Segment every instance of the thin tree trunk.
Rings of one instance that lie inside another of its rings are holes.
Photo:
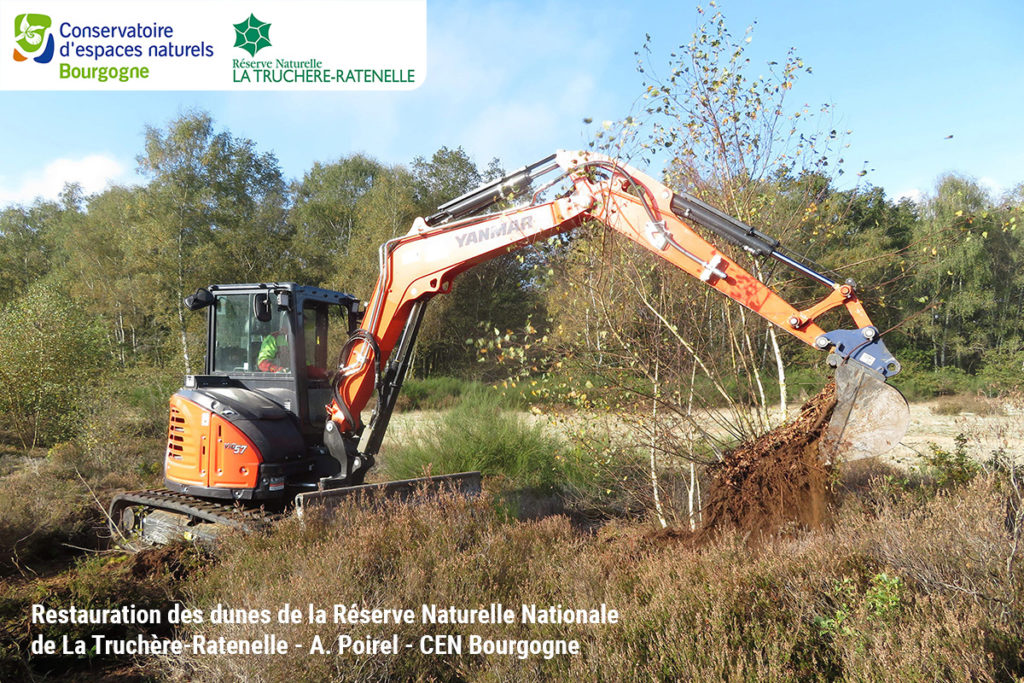
[[[695,464],[691,460],[690,465],[690,480],[688,488],[688,506],[690,530],[695,532],[701,522],[700,517],[701,502],[700,497],[699,484],[696,475]]]
[[[691,459],[690,464],[690,480],[688,488],[688,514],[691,531],[696,531],[699,521],[701,504],[699,486],[696,476],[695,464]],[[693,441],[694,429],[691,422],[694,393],[694,385],[696,373],[696,363],[691,368],[690,388],[688,397],[686,414],[688,419],[687,424],[687,432],[688,450],[692,456],[693,450]]]
[[[767,327],[768,335],[775,358],[778,376],[779,390],[779,405],[781,422],[785,422],[788,417],[788,389],[785,369],[785,365],[783,361],[776,331],[774,326],[770,324]],[[760,265],[755,262],[755,273],[759,280],[765,281]]]
[[[769,424],[768,407],[766,396],[761,378],[756,355],[747,327],[744,309],[740,308],[741,326],[746,344],[750,366],[758,391],[761,409],[758,411],[766,428]]]
[[[178,267],[177,271],[178,283],[178,297],[177,306],[184,366],[186,375],[191,374],[191,367],[188,344],[186,320],[184,314],[184,307],[182,299],[184,295],[184,262],[183,229],[179,225],[178,240]]]
[[[660,498],[659,487],[656,466],[657,432],[658,428],[657,413],[659,394],[659,378],[660,360],[656,355],[655,360],[652,405],[652,421],[650,451],[650,472],[655,508],[661,527],[666,529],[667,525]]]
[[[773,352],[775,357],[778,376],[779,390],[779,406],[781,422],[785,422],[788,418],[788,390],[786,373],[776,333],[774,327],[769,325],[767,329]]]

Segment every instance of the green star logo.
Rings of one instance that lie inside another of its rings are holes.
[[[245,21],[233,25],[236,33],[236,40],[234,46],[244,49],[253,56],[263,48],[271,46],[269,39],[269,31],[271,24],[258,20],[252,13]]]

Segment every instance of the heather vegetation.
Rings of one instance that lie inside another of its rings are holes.
[[[616,608],[622,613],[619,625],[541,625],[437,627],[436,633],[471,633],[508,638],[580,639],[585,657],[424,657],[418,654],[360,659],[285,657],[272,661],[192,658],[164,663],[176,675],[212,680],[238,674],[254,680],[281,680],[300,673],[321,680],[378,680],[382,677],[475,680],[700,680],[717,679],[829,680],[846,679],[1010,680],[1024,673],[1021,649],[1024,627],[1019,611],[1024,575],[1013,551],[1021,529],[1004,515],[1010,479],[993,474],[981,476],[960,488],[937,490],[922,482],[894,490],[879,472],[857,491],[839,486],[831,528],[813,535],[797,534],[754,549],[733,533],[693,548],[685,535],[663,535],[633,523],[609,523],[593,534],[579,534],[564,516],[513,524],[497,515],[489,500],[448,500],[417,506],[395,506],[371,513],[356,506],[345,508],[335,522],[284,526],[259,543],[227,545],[219,554],[216,567],[187,592],[194,604],[358,604],[378,606],[533,604]],[[308,642],[319,627],[306,624],[285,630],[298,642]],[[258,636],[259,627],[225,626],[215,635]],[[372,635],[378,627],[350,627],[353,636]],[[416,640],[417,627],[398,630],[402,640]]]
[[[849,471],[835,484],[831,523],[813,534],[795,530],[754,546],[732,531],[698,543],[684,531],[668,534],[623,518],[584,534],[564,515],[519,523],[488,495],[476,500],[446,499],[368,509],[355,503],[344,506],[333,518],[286,522],[264,537],[232,538],[205,557],[183,547],[81,561],[60,577],[12,585],[2,601],[5,679],[24,677],[28,671],[57,673],[111,665],[110,659],[34,658],[25,655],[31,630],[24,624],[28,605],[45,593],[50,601],[104,607],[130,601],[164,610],[176,601],[190,608],[232,607],[276,612],[283,604],[421,609],[421,605],[480,607],[498,601],[517,610],[524,604],[616,609],[621,616],[616,624],[404,625],[389,628],[404,642],[416,643],[422,635],[475,635],[509,639],[579,640],[581,656],[425,656],[413,650],[394,656],[192,656],[141,659],[134,672],[174,680],[379,680],[384,679],[513,680],[881,680],[1009,681],[1024,675],[1024,624],[1020,612],[1024,575],[1016,552],[1021,530],[1020,481],[1007,469],[993,468],[957,485],[919,476],[900,480],[898,472],[878,466]],[[380,636],[381,626],[206,624],[180,627],[179,637],[260,639],[269,629],[290,642],[307,643],[343,632],[356,638]],[[47,626],[46,634],[79,633],[72,627]],[[167,629],[144,629],[164,636]]]

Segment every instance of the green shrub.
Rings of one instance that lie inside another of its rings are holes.
[[[983,366],[977,374],[981,390],[989,397],[1012,391],[1024,389],[1024,350],[1004,348],[996,348],[985,351],[982,355]]]
[[[925,400],[939,396],[964,394],[974,389],[977,382],[974,378],[959,368],[951,367],[932,369],[916,362],[911,361],[903,364],[903,371],[893,379],[893,385],[901,391],[910,400]]]
[[[967,452],[967,438],[965,434],[960,433],[954,438],[955,446],[952,452],[930,443],[931,454],[923,456],[926,463],[926,473],[933,477],[936,485],[940,488],[965,484],[974,478],[981,470],[980,464],[970,457]]]
[[[136,487],[155,484],[161,469],[168,422],[168,400],[182,382],[179,374],[156,368],[137,367],[110,374],[85,403],[83,426],[75,442],[85,457],[87,476],[103,489],[111,487]]]
[[[902,596],[905,587],[902,579],[898,576],[892,576],[882,571],[871,578],[870,585],[865,595],[865,603],[871,615],[882,620],[888,620],[894,617],[899,611],[902,605]]]
[[[113,400],[132,412],[142,433],[148,436],[161,437],[166,435],[170,396],[183,385],[183,378],[180,371],[142,365],[130,368],[113,376],[109,385],[109,391]]]
[[[75,434],[81,426],[83,400],[87,397],[97,374],[110,361],[101,325],[66,296],[46,285],[37,285],[0,312],[0,330],[4,331],[0,349],[0,425],[15,435],[24,448],[50,445]]]

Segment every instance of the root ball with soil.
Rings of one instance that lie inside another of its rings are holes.
[[[704,514],[706,532],[735,528],[752,542],[791,528],[813,529],[822,526],[827,520],[826,493],[832,467],[824,463],[819,455],[818,446],[836,402],[834,383],[830,382],[821,392],[803,405],[797,418],[727,452],[721,461],[710,468],[711,483]]]

